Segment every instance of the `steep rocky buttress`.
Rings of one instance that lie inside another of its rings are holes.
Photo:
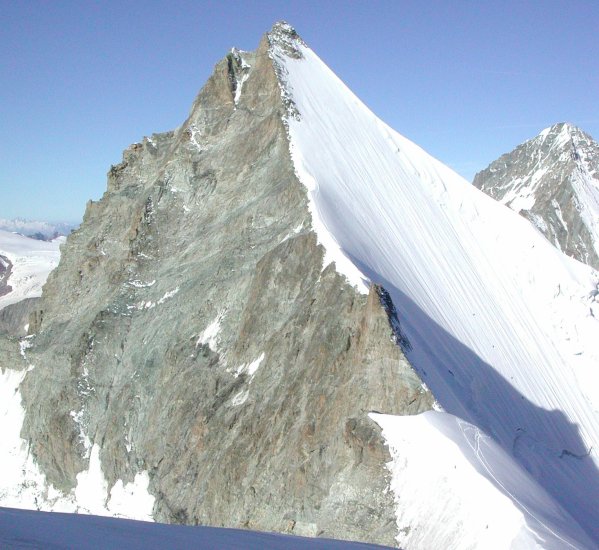
[[[154,135],[126,149],[121,163],[109,169],[107,190],[99,202],[89,202],[82,226],[67,239],[58,268],[52,272],[30,323],[26,361],[32,365],[21,386],[25,418],[22,434],[48,483],[66,494],[77,486],[77,475],[88,468],[92,450],[97,447],[107,488],[147,471],[150,492],[155,498],[153,517],[159,521],[241,527],[395,544],[396,524],[385,465],[390,459],[377,425],[367,417],[370,411],[409,415],[430,409],[433,399],[404,357],[390,322],[388,296],[374,285],[368,295],[359,294],[330,264],[323,269],[323,251],[312,229],[306,190],[294,174],[284,117],[299,116],[285,98],[268,48],[294,31],[279,24],[254,53],[234,50],[221,61],[196,99],[188,119],[176,131]]]

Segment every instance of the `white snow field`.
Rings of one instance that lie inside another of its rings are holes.
[[[276,42],[270,52],[281,68],[283,95],[291,98],[300,116],[287,116],[291,153],[298,176],[308,189],[316,232],[327,250],[326,261],[335,260],[338,269],[363,292],[371,281],[382,284],[391,295],[412,348],[407,355],[445,412],[431,412],[421,419],[396,419],[398,428],[416,421],[420,427],[398,437],[391,418],[381,423],[393,454],[394,481],[402,467],[417,479],[413,487],[430,486],[430,476],[442,478],[450,460],[470,469],[471,482],[440,485],[436,497],[420,504],[420,533],[415,533],[401,518],[410,517],[410,497],[396,492],[399,543],[406,548],[530,548],[533,542],[544,548],[595,548],[599,542],[599,323],[598,272],[559,253],[525,219],[496,202],[378,119],[307,46],[294,40],[302,58],[289,57]],[[479,534],[481,516],[488,519],[488,528],[501,535],[501,541],[493,545]],[[428,469],[419,468],[412,459],[424,447],[432,454]],[[485,482],[484,495],[493,491],[502,515],[491,500],[471,497]],[[423,525],[423,519],[447,508],[447,520]],[[465,442],[472,443],[472,436],[485,442],[473,452]],[[448,458],[447,448],[458,449],[460,458]],[[458,518],[451,515],[455,506],[462,507]],[[515,495],[510,480],[518,480]]]
[[[296,536],[254,532],[247,530],[170,525],[94,516],[39,512],[0,508],[0,547],[12,550],[74,550],[96,549],[109,550],[213,550],[217,549],[238,550],[286,550],[290,549],[307,550],[361,550],[386,548],[381,546],[326,539],[312,539]]]
[[[42,241],[0,230],[0,255],[6,257],[12,263],[12,270],[7,283],[12,287],[12,291],[0,297],[0,309],[27,298],[41,296],[43,286],[49,274],[58,264],[60,256],[59,245],[65,242],[66,237],[59,237],[50,242]]]

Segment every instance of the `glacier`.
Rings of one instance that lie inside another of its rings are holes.
[[[270,52],[278,69],[284,96],[292,106],[286,117],[292,157],[298,177],[307,188],[318,239],[327,249],[327,258],[362,292],[371,282],[384,285],[396,305],[403,331],[413,346],[407,356],[438,401],[440,410],[421,420],[429,429],[412,431],[414,438],[434,437],[464,450],[463,434],[452,421],[434,419],[434,415],[446,415],[493,441],[478,453],[461,452],[461,459],[492,484],[526,520],[515,530],[509,547],[596,548],[599,541],[599,478],[597,446],[599,439],[599,333],[598,272],[559,253],[531,224],[492,199],[378,119],[297,36],[291,32],[282,45],[275,41]],[[396,494],[400,545],[412,548],[435,548],[435,529],[443,529],[444,548],[489,548],[481,543],[463,546],[470,520],[486,504],[472,499],[471,514],[464,514],[464,524],[429,526],[429,534],[419,541],[410,529],[401,530],[401,518],[410,500]],[[515,476],[527,482],[520,485],[520,492],[532,491],[525,499],[509,492],[501,480]],[[439,492],[437,501],[420,510],[424,516],[443,506],[450,495]],[[490,464],[503,464],[498,480],[483,466],[488,454]],[[461,485],[465,503],[471,487]],[[488,508],[489,521],[501,521]],[[384,432],[393,433],[387,418]],[[441,469],[446,457],[437,456]]]
[[[34,239],[6,231],[0,230],[0,254],[8,258],[12,265],[12,271],[7,282],[13,289],[0,297],[0,309],[28,298],[41,296],[43,286],[50,272],[58,263],[60,255],[60,245],[65,242],[66,237],[59,237],[49,242]]]

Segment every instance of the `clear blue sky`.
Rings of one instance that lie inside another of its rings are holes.
[[[186,118],[193,99],[217,63],[233,45],[248,50],[256,47],[262,34],[277,20],[284,19],[294,25],[302,37],[379,117],[469,179],[495,158],[557,121],[571,121],[599,139],[599,4],[598,0],[438,1],[307,1],[303,2],[239,1],[19,1],[3,0],[0,12],[0,217],[79,221],[88,198],[98,199],[105,189],[107,168],[120,161],[122,150],[145,135],[175,128]]]

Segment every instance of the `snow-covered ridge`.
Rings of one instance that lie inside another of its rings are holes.
[[[58,265],[60,254],[60,244],[65,243],[65,237],[60,237],[49,242],[33,239],[4,231],[0,231],[0,256],[6,257],[12,263],[10,276],[6,282],[12,290],[0,298],[0,309],[24,299],[41,295],[42,287],[46,280],[50,271]]]
[[[270,48],[281,84],[300,116],[287,116],[291,152],[296,172],[308,191],[316,234],[327,250],[327,258],[358,287],[365,289],[364,279],[383,285],[390,293],[407,336],[414,348],[407,355],[444,409],[493,439],[494,443],[541,486],[544,497],[534,500],[532,516],[545,517],[552,506],[575,518],[570,524],[557,523],[548,528],[557,535],[546,547],[559,547],[559,540],[575,540],[583,548],[591,544],[576,522],[599,543],[599,509],[592,505],[599,493],[598,455],[599,433],[599,389],[596,367],[599,362],[599,273],[560,254],[525,220],[477,190],[459,176],[376,118],[310,49],[297,40],[291,46],[302,55],[290,55],[276,43]],[[522,503],[494,484],[524,516]],[[521,528],[535,530],[534,521]],[[439,428],[451,440],[454,433]]]

